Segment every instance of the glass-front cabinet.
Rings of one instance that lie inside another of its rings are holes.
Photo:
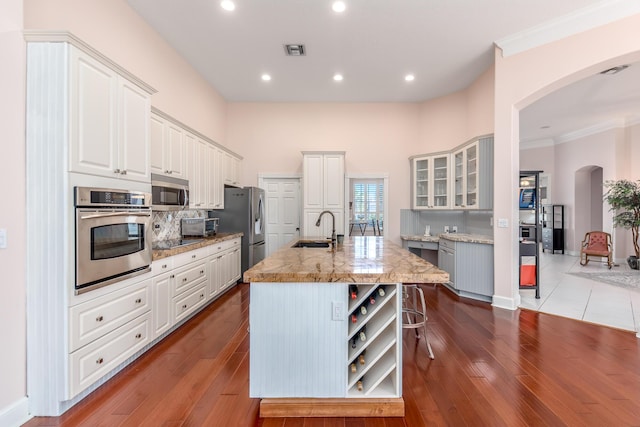
[[[454,208],[478,208],[478,142],[476,141],[468,145],[453,153],[454,171]]]
[[[423,209],[446,209],[450,208],[450,196],[449,173],[450,153],[426,156],[416,156],[411,158],[412,176],[413,181],[412,190],[412,208],[420,210]]]

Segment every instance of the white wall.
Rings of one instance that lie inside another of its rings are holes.
[[[2,345],[0,356],[0,424],[23,421],[26,413],[26,340],[25,253],[26,249],[25,234],[25,142],[24,129],[25,51],[22,33],[23,12],[21,0],[3,0],[0,15],[0,56],[4,59],[0,71],[0,116],[2,120],[2,142],[0,142],[0,158],[4,161],[0,170],[0,180],[3,184],[0,214],[0,229],[7,230],[7,249],[0,249],[0,264],[2,297],[0,299],[0,341]]]

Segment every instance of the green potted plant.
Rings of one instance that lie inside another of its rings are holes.
[[[640,267],[638,263],[638,258],[640,258],[640,248],[638,242],[640,223],[640,181],[632,181],[624,180],[608,181],[605,182],[605,187],[608,188],[604,196],[604,200],[610,205],[610,211],[614,211],[613,222],[613,227],[620,227],[631,230],[635,254],[627,258],[627,262],[631,268],[637,269]]]

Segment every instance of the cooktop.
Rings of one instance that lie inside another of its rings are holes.
[[[203,241],[203,239],[174,239],[170,240],[166,240],[153,242],[152,247],[153,250],[163,250],[172,249],[178,247],[185,246],[198,243]]]

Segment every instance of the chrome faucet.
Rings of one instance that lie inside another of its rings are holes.
[[[334,214],[330,211],[326,210],[321,212],[316,222],[315,226],[319,228],[322,216],[326,213],[330,214],[332,217],[332,231],[331,240],[331,244],[335,249],[336,243],[335,222],[335,218]]]

